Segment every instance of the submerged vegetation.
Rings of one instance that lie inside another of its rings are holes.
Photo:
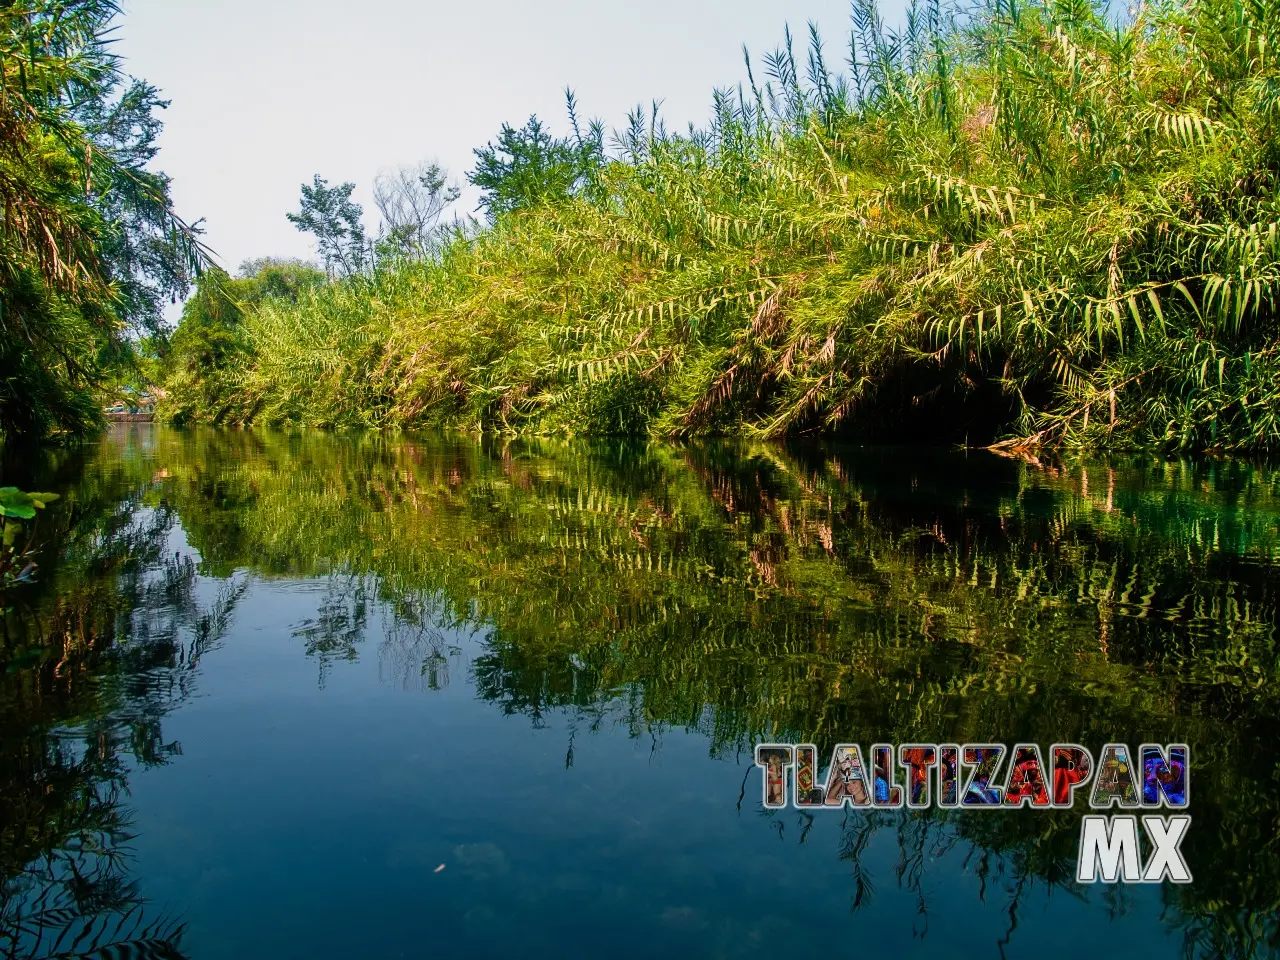
[[[607,143],[601,124],[580,125],[570,96],[571,136],[556,140],[535,118],[479,151],[471,181],[483,189],[488,226],[434,230],[432,243],[369,260],[295,298],[269,299],[236,315],[232,348],[219,364],[178,367],[161,410],[174,419],[348,427],[447,425],[509,432],[684,435],[727,431],[767,437],[814,431],[1020,444],[1273,454],[1280,451],[1280,356],[1275,299],[1280,276],[1280,64],[1280,8],[1275,0],[1162,0],[1141,5],[1119,25],[1085,0],[997,1],[960,20],[934,2],[912,5],[902,31],[886,29],[870,0],[857,0],[845,74],[837,74],[816,31],[803,54],[792,41],[748,68],[746,84],[718,94],[706,129],[671,134],[655,111],[639,113]]]

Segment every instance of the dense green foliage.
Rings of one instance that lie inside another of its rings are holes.
[[[65,793],[41,794],[39,772],[55,766],[43,724],[83,725],[150,763],[165,758],[159,724],[169,701],[191,689],[201,658],[214,655],[235,598],[265,580],[322,580],[315,615],[293,626],[298,653],[315,658],[321,683],[340,662],[377,655],[388,677],[429,690],[449,683],[449,646],[457,631],[482,638],[467,681],[497,709],[538,722],[560,710],[581,718],[581,731],[616,724],[648,742],[674,727],[699,733],[714,754],[731,757],[763,739],[883,742],[1077,741],[1094,747],[1116,736],[1189,742],[1195,752],[1194,828],[1185,847],[1196,883],[1165,888],[1167,923],[1184,928],[1189,957],[1267,957],[1280,938],[1279,809],[1269,751],[1277,736],[1280,474],[1241,465],[1143,461],[1079,462],[1042,467],[987,454],[884,457],[855,450],[734,446],[403,441],[145,428],[112,438],[89,464],[34,472],[22,481],[64,493],[45,513],[61,538],[37,581],[12,598],[0,638],[0,716],[44,718],[39,726],[14,720],[0,796],[26,812],[4,836],[4,870],[56,841]],[[845,842],[860,904],[868,882],[855,852],[876,832],[898,830],[904,863],[956,842],[976,850],[972,868],[1013,899],[1047,884],[1089,901],[1103,893],[1071,885],[1081,812],[957,814],[936,811],[851,817]],[[195,571],[172,553],[176,523],[199,556]],[[205,613],[195,603],[217,584],[219,601]],[[129,688],[139,692],[132,711],[117,699]]]
[[[244,263],[235,279],[216,267],[207,271],[198,279],[195,292],[184,305],[182,320],[172,336],[165,357],[149,366],[155,377],[167,374],[166,390],[172,395],[167,404],[169,418],[180,421],[200,419],[207,410],[223,408],[236,401],[234,388],[223,374],[241,362],[247,348],[242,327],[243,314],[266,302],[296,303],[298,298],[325,281],[325,273],[304,262],[265,258]]]
[[[1280,449],[1280,374],[1275,297],[1280,271],[1277,122],[1280,118],[1280,9],[1274,0],[1175,0],[1146,4],[1119,26],[1083,0],[997,1],[957,26],[935,4],[913,8],[903,32],[887,31],[868,2],[855,4],[849,77],[832,76],[816,34],[804,65],[786,42],[736,93],[718,93],[709,128],[686,135],[669,134],[654,115],[635,114],[606,157],[599,130],[563,142],[529,126],[478,152],[493,227],[454,239],[419,262],[397,262],[244,315],[239,361],[206,376],[225,380],[229,403],[199,412],[208,421],[350,426],[445,424],[526,432],[686,434],[737,430],[763,436],[838,428],[873,437],[1023,438],[1027,443],[1272,453]],[[574,180],[570,155],[596,158],[588,174]]]
[[[467,179],[483,191],[480,203],[492,222],[511,212],[565,201],[591,180],[602,158],[602,136],[598,126],[593,129],[593,136],[585,141],[579,134],[576,142],[555,138],[534,115],[520,131],[504,125],[497,141],[475,151],[476,166]],[[568,98],[570,117],[575,117],[575,100],[570,92]]]
[[[131,361],[129,332],[158,332],[164,301],[186,294],[189,275],[201,265],[202,253],[190,229],[172,214],[166,176],[147,169],[160,127],[155,111],[166,105],[151,85],[124,77],[107,46],[108,25],[117,10],[109,0],[20,0],[0,6],[0,438],[82,432],[101,420],[97,390],[112,378],[112,370]]]

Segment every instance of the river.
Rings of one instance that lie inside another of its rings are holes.
[[[39,518],[37,578],[5,593],[0,665],[0,955],[46,958],[128,943],[136,956],[243,957],[783,957],[814,955],[919,957],[1274,956],[1280,947],[1280,712],[1277,611],[1280,594],[1280,469],[1140,457],[1033,462],[987,453],[725,443],[698,445],[199,431],[120,423],[89,447],[11,458],[2,482],[61,495]],[[1193,883],[1079,886],[1074,879],[1082,810],[765,810],[752,745],[767,740],[816,743],[1081,743],[1093,749],[1115,740],[1190,744],[1193,823],[1183,847]]]

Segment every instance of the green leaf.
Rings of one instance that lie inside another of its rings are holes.
[[[1148,289],[1147,295],[1155,315],[1161,327],[1164,325],[1164,318],[1162,308],[1158,298],[1154,290]]]
[[[47,503],[57,499],[57,494],[41,493],[28,494],[15,487],[2,487],[0,491],[0,516],[11,517],[21,519],[33,519],[37,509],[43,509]]]

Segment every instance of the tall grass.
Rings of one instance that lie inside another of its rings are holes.
[[[835,74],[816,30],[800,55],[789,33],[782,48],[747,67],[747,84],[715,95],[712,120],[704,130],[672,135],[654,116],[635,115],[587,186],[572,198],[509,214],[480,234],[454,237],[429,261],[384,265],[371,276],[325,286],[294,303],[268,303],[243,317],[245,351],[222,373],[233,400],[196,418],[338,426],[453,426],[527,432],[687,434],[730,431],[762,436],[843,428],[875,436],[942,435],[1020,446],[1144,446],[1263,454],[1280,451],[1280,351],[1274,299],[1280,277],[1277,121],[1280,117],[1280,0],[1193,0],[1144,4],[1121,24],[1083,0],[998,1],[960,22],[935,2],[911,7],[903,30],[886,29],[870,0],[855,0],[846,74]]]

